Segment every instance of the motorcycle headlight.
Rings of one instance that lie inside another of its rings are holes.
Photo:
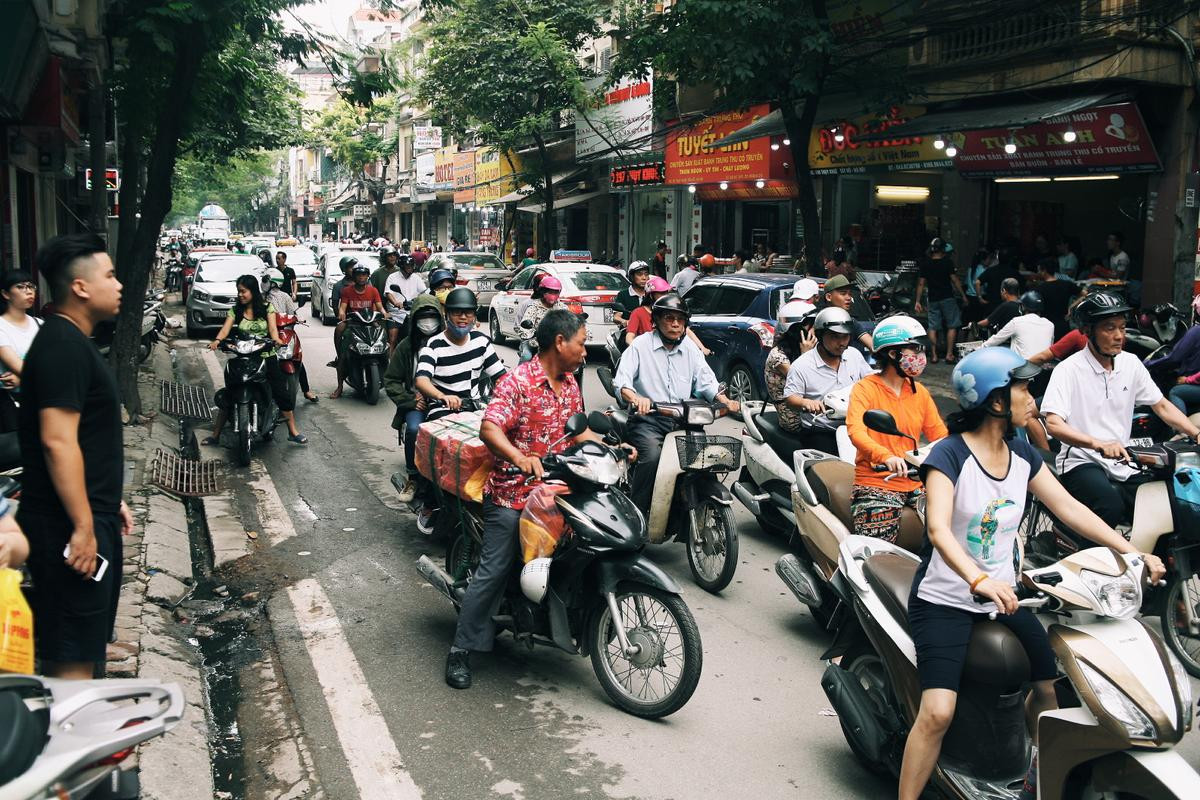
[[[1114,684],[1102,676],[1085,662],[1078,661],[1081,672],[1106,712],[1118,720],[1125,728],[1129,736],[1134,739],[1157,739],[1157,729],[1153,723],[1140,708],[1135,705],[1131,699]]]
[[[1171,651],[1167,650],[1168,659],[1170,664],[1176,685],[1179,690],[1179,700],[1181,704],[1183,717],[1182,724],[1183,730],[1187,730],[1192,725],[1194,713],[1193,696],[1189,676],[1182,663]]]
[[[625,462],[620,462],[609,456],[584,456],[584,461],[580,463],[574,462],[566,462],[568,469],[575,475],[583,479],[601,485],[607,486],[618,484],[624,475]]]
[[[692,406],[687,409],[686,424],[691,425],[707,425],[713,423],[715,419],[715,415],[713,409],[709,406]]]
[[[191,295],[198,301],[203,301],[207,302],[211,299],[211,295],[207,292],[196,289],[192,289]]]
[[[257,351],[260,346],[258,342],[252,339],[240,340],[234,343],[234,351],[240,355],[247,355],[252,354]]]
[[[1079,572],[1081,579],[1098,602],[1103,612],[1109,616],[1122,619],[1134,617],[1141,606],[1142,595],[1135,573],[1128,569],[1121,575],[1115,577],[1084,569]]]

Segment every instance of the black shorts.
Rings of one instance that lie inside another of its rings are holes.
[[[976,622],[988,619],[986,613],[971,613],[964,610],[932,603],[919,598],[914,590],[910,596],[908,606],[909,629],[916,649],[918,671],[922,690],[939,689],[958,691],[973,626]],[[1020,607],[1015,615],[997,615],[997,621],[1005,625],[1018,637],[1029,659],[1032,681],[1053,680],[1057,675],[1057,666],[1045,629],[1029,609]]]
[[[100,581],[82,577],[66,564],[62,555],[74,528],[65,515],[35,512],[22,507],[18,510],[17,521],[29,540],[31,549],[28,564],[33,586],[29,599],[33,614],[36,655],[41,662],[106,662],[106,648],[113,634],[121,584],[123,546],[120,516],[114,513],[93,513],[93,520],[98,554],[109,561],[108,569]]]

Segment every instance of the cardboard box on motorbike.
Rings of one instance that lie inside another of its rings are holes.
[[[494,457],[478,436],[484,411],[454,413],[423,424],[418,429],[415,453],[418,472],[445,492],[470,502],[483,503],[483,490],[494,464]]]

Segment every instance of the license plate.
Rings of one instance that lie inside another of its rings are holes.
[[[1139,447],[1152,447],[1154,444],[1152,437],[1138,437],[1130,439],[1130,446]]]
[[[493,284],[489,281],[480,279],[476,279],[476,284],[477,290],[481,292],[484,291],[489,291],[493,289]]]
[[[607,307],[603,311],[603,316],[604,322],[608,323],[612,323],[614,320],[615,309]]]

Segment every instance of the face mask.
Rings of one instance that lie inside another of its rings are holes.
[[[447,323],[447,331],[451,336],[452,338],[459,339],[467,337],[474,328],[474,324],[469,324],[461,326],[449,321]]]
[[[449,289],[440,289],[434,292],[434,296],[438,299],[438,301],[444,305],[449,294],[451,290]]]
[[[417,330],[421,333],[427,336],[435,334],[440,329],[440,324],[437,319],[427,318],[423,318],[416,321]]]
[[[551,306],[558,302],[560,296],[558,293],[548,292],[543,294],[543,300],[546,305]]]
[[[916,378],[922,375],[927,365],[927,358],[924,352],[914,354],[905,354],[901,355],[898,361],[898,365],[903,373],[910,378]]]

